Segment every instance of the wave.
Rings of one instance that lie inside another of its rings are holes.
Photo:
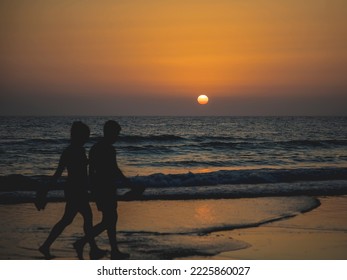
[[[146,176],[136,176],[130,178],[134,186],[141,186],[146,188],[145,194],[140,197],[134,197],[130,199],[198,199],[221,198],[261,197],[272,196],[317,195],[336,195],[347,194],[347,168],[327,168],[307,169],[303,168],[301,169],[267,169],[245,170],[223,170],[206,173],[166,174],[159,173]],[[50,176],[36,176],[10,175],[0,177],[0,203],[10,203],[14,201],[25,201],[33,198],[35,190],[49,186]],[[65,184],[65,178],[62,178],[57,185],[50,186],[51,190],[59,190],[53,194],[52,199],[63,200],[63,195],[62,190]],[[121,197],[127,190],[118,183],[120,199],[127,199]],[[27,198],[23,199],[23,193],[26,193]]]
[[[170,187],[193,186],[219,185],[222,184],[251,184],[274,183],[288,182],[307,181],[345,180],[347,180],[347,168],[319,168],[315,169],[303,168],[298,169],[262,169],[240,170],[222,170],[213,172],[203,173],[170,174],[164,174],[160,173],[147,176],[137,176],[132,178],[133,182],[143,185],[147,185],[153,187]]]
[[[328,145],[345,146],[347,145],[347,140],[293,140],[289,141],[275,142],[276,143],[280,143],[298,146],[324,146]]]
[[[183,143],[188,146],[197,147],[203,147],[226,148],[230,147],[234,148],[241,147],[239,148],[254,147],[268,147],[272,148],[275,146],[280,146],[288,148],[303,147],[309,148],[310,147],[343,147],[347,146],[347,139],[334,140],[328,139],[306,140],[274,140],[247,138],[238,138],[226,136],[204,136],[186,137],[168,134],[164,134],[162,135],[147,135],[143,136],[139,135],[120,135],[118,142],[122,144],[122,146],[126,147],[125,143],[137,144],[148,143],[148,142],[156,144],[161,143],[169,143],[170,145],[176,143]],[[2,140],[0,144],[5,145],[19,144],[22,145],[35,145],[54,144],[59,145],[64,144],[68,145],[71,141],[67,138],[56,138],[58,139],[50,138],[42,139],[36,138],[38,139],[20,139]],[[92,136],[89,141],[90,143],[94,143],[102,139],[100,136]]]
[[[277,145],[299,147],[301,146],[306,147],[312,147],[337,146],[347,146],[347,140],[344,139],[340,140],[325,139],[309,140],[283,140],[275,141],[263,139],[245,138],[238,138],[226,136],[207,136],[185,137],[173,135],[156,135],[142,136],[134,135],[130,136],[124,135],[126,136],[120,136],[120,142],[146,142],[150,141],[153,142],[184,141],[188,141],[191,143],[196,143],[196,145],[209,146],[232,146],[245,145],[243,146],[252,145],[271,145],[269,146]]]
[[[130,150],[145,150],[147,147],[144,146],[145,143],[151,143],[154,145],[150,145],[149,148],[156,149],[162,149],[160,143],[164,143],[184,140],[186,140],[182,137],[171,135],[163,135],[141,136],[135,136],[137,135],[130,136],[124,135],[126,136],[120,136],[118,142],[120,145],[120,149],[124,148]],[[55,139],[20,139],[2,140],[0,145],[7,146],[5,145],[11,146],[15,145],[22,146],[45,147],[45,145],[50,146],[48,147],[56,146],[60,148],[63,144],[66,146],[70,144],[70,140],[67,138]],[[88,144],[93,144],[101,140],[103,137],[91,137],[88,142]],[[125,145],[129,143],[133,145]]]
[[[280,197],[317,196],[324,196],[347,195],[347,180],[335,181],[303,182],[270,184],[262,184],[248,185],[250,184],[232,185],[203,186],[172,188],[158,188],[147,186],[144,192],[141,196],[134,196],[130,197],[125,195],[128,189],[122,188],[118,188],[118,195],[117,199],[121,201],[144,200],[185,200],[218,199],[255,198],[268,197]],[[0,191],[0,204],[27,203],[32,203],[35,197],[36,191],[32,190],[8,191]],[[55,202],[64,201],[64,194],[63,190],[51,189],[48,193],[48,201]]]
[[[185,140],[185,138],[179,136],[173,135],[152,135],[146,136],[130,135],[126,135],[122,136],[122,134],[119,138],[119,141],[122,142],[133,142],[131,143],[138,142],[149,142],[147,141],[156,142],[161,142],[176,141]]]
[[[166,151],[170,152],[182,148],[191,150],[194,149],[215,150],[272,150],[275,148],[279,148],[288,150],[297,149],[326,149],[347,147],[347,140],[300,140],[278,141],[263,141],[248,139],[244,141],[223,137],[207,137],[187,138],[170,135],[164,135],[160,136],[150,136],[146,137],[134,136],[125,136],[119,140],[121,145],[118,149],[146,151],[147,149],[154,150]],[[151,145],[146,145],[146,143],[151,143]]]
[[[174,151],[174,147],[170,146],[158,145],[142,145],[138,146],[134,145],[126,145],[128,146],[124,146],[120,149],[122,149],[129,152],[141,152],[146,153],[150,152],[165,153],[169,153]]]
[[[347,140],[301,140],[279,141],[226,141],[229,139],[224,139],[224,141],[218,140],[220,141],[205,141],[196,145],[197,146],[216,148],[245,148],[249,149],[256,148],[268,148],[272,149],[277,146],[277,147],[290,148],[319,148],[342,147],[347,146]]]
[[[190,172],[182,174],[168,174],[158,173],[145,176],[137,176],[129,178],[134,184],[158,188],[177,187],[200,186],[210,186],[230,184],[236,185],[241,184],[258,184],[285,183],[305,181],[320,181],[343,180],[347,180],[347,168],[342,168],[329,167],[325,168],[318,168],[314,169],[310,168],[284,169],[272,169],[268,168],[256,169],[234,170],[221,170],[212,172],[200,173],[194,173]],[[0,190],[25,187],[26,189],[30,189],[38,184],[45,184],[50,180],[50,176],[27,176],[15,175],[0,176]],[[64,178],[59,181],[62,183],[66,180]]]

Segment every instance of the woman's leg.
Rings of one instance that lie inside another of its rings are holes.
[[[84,229],[85,235],[88,235],[92,230],[93,229],[92,224],[92,220],[93,220],[92,216],[92,212],[88,201],[85,201],[87,202],[81,206],[80,212],[83,217],[84,221]],[[101,249],[97,247],[94,236],[93,238],[92,236],[88,241],[90,245],[90,258],[93,259],[98,259],[103,257],[106,253],[106,251]]]
[[[55,224],[46,240],[43,244],[39,249],[40,252],[47,258],[51,258],[52,256],[49,251],[52,244],[58,237],[69,224],[71,224],[77,213],[77,209],[70,204],[72,203],[67,202],[65,206],[65,211],[62,218]]]

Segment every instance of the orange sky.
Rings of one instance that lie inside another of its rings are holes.
[[[192,100],[192,104],[179,114],[205,114],[196,107],[194,101],[201,92],[209,95],[211,103],[206,114],[221,114],[219,103],[224,105],[225,114],[233,114],[233,110],[227,111],[225,103],[248,98],[275,98],[279,102],[293,96],[322,97],[333,96],[337,105],[341,98],[346,99],[347,79],[347,2],[342,0],[323,1],[319,0],[217,0],[211,1],[199,0],[126,0],[122,1],[108,0],[89,1],[59,0],[0,0],[1,39],[1,98],[9,113],[19,111],[18,99],[30,99],[37,110],[47,96],[64,97],[59,104],[66,102],[85,102],[86,109],[81,114],[98,114],[98,110],[87,111],[94,97],[98,97],[101,115],[104,111],[103,104],[112,100],[130,108],[127,112],[155,113],[155,108],[149,108],[151,104],[175,107],[175,100],[180,103]],[[267,113],[266,108],[257,111],[247,110],[247,102],[243,101],[245,114]],[[115,104],[115,112],[120,109]]]

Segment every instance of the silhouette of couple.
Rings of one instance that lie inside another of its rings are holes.
[[[111,259],[127,259],[129,254],[121,252],[117,246],[116,231],[116,224],[118,219],[115,180],[121,180],[123,184],[131,188],[135,192],[139,192],[131,186],[130,182],[118,167],[116,157],[116,152],[113,145],[116,141],[121,129],[120,125],[115,121],[110,120],[105,123],[104,128],[104,137],[90,149],[88,162],[84,145],[88,140],[90,133],[89,127],[85,124],[79,121],[72,124],[71,131],[71,143],[62,153],[57,170],[53,176],[53,182],[56,182],[66,168],[68,173],[66,186],[64,190],[66,201],[65,211],[61,219],[52,229],[48,237],[39,250],[48,260],[54,257],[50,254],[50,247],[52,244],[63,231],[73,220],[78,213],[82,214],[84,221],[84,230],[85,236],[75,242],[73,245],[79,259],[83,259],[83,249],[86,243],[90,243],[90,259],[100,259],[106,255],[106,251],[97,247],[94,238],[106,229],[111,249]],[[94,198],[98,209],[102,214],[102,219],[100,223],[94,226],[92,224],[92,212],[89,203],[89,199],[87,187],[88,183],[88,163],[89,165],[89,177],[91,184],[92,195]],[[35,204],[39,210],[44,208],[44,203]]]

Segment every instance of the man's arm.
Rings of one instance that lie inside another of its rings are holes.
[[[121,183],[125,185],[127,187],[132,188],[131,182],[130,179],[127,178],[120,169],[116,163],[115,172],[115,176],[117,181],[121,181]]]
[[[140,185],[134,185],[131,181],[131,180],[127,178],[119,168],[117,164],[116,166],[117,180],[119,180],[127,187],[131,189],[131,190],[126,193],[125,193],[123,197],[128,200],[136,199],[139,198],[140,194],[141,196],[145,190],[145,187]]]

